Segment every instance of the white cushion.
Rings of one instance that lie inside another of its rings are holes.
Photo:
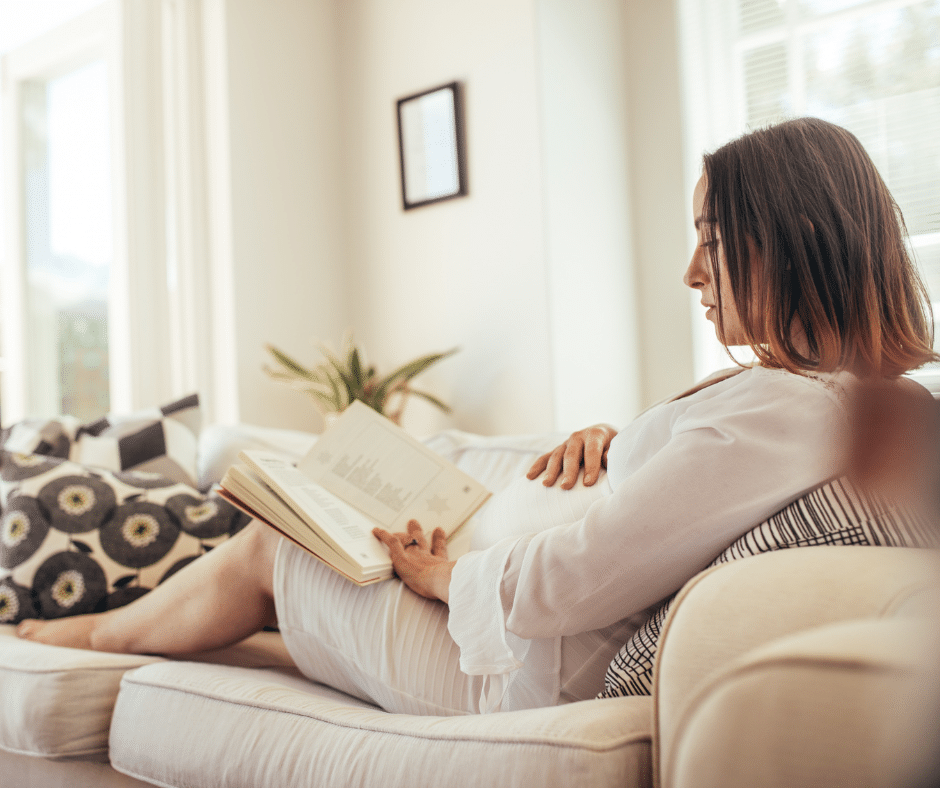
[[[152,788],[151,784],[142,782],[115,771],[108,761],[106,755],[94,756],[79,759],[73,758],[55,760],[11,753],[0,750],[0,785],[12,788]]]
[[[564,433],[499,436],[482,436],[457,430],[446,430],[426,439],[425,445],[451,462],[495,493],[500,491],[526,473],[536,458],[558,446],[568,436]]]
[[[111,717],[122,677],[127,671],[144,665],[165,661],[158,657],[114,654],[49,646],[16,639],[13,626],[0,626],[0,744],[0,748],[9,752],[49,758],[84,757],[107,753]],[[258,634],[230,648],[193,655],[193,659],[246,666],[284,666],[295,670],[278,633]]]
[[[77,649],[52,647],[17,639],[13,636],[14,626],[1,626],[0,631],[0,722],[0,748],[11,752],[51,758],[84,756],[106,752],[111,715],[121,679],[126,671],[154,661],[154,657],[109,654]]]
[[[518,785],[562,786],[579,785],[631,787],[650,784],[651,699],[638,697],[588,701],[546,709],[459,717],[392,715],[332,690],[272,671],[252,671],[195,664],[151,664],[124,675],[111,730],[111,762],[118,771],[164,786],[246,788],[267,785],[285,788],[319,785],[441,786]]]
[[[242,424],[238,425],[211,425],[203,429],[199,437],[197,468],[199,489],[207,490],[214,484],[219,482],[229,467],[238,461],[237,455],[240,451],[248,449],[261,449],[276,452],[286,459],[295,462],[302,458],[316,442],[318,435],[306,432]]]

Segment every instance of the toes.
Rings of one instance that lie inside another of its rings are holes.
[[[15,631],[16,637],[23,639],[32,639],[41,623],[38,620],[26,619],[18,625]]]

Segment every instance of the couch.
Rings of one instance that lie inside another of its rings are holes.
[[[905,785],[930,767],[935,736],[931,722],[940,706],[936,684],[938,556],[929,550],[840,546],[780,551],[711,568],[692,579],[678,595],[663,629],[652,696],[592,700],[545,709],[465,717],[415,717],[390,713],[300,677],[276,632],[262,632],[235,646],[178,661],[50,647],[16,640],[10,627],[0,627],[0,785],[4,788],[167,786],[183,787],[500,785],[685,786]],[[449,431],[431,444],[495,489],[518,474],[554,436],[516,440],[511,445]],[[287,451],[301,451],[303,438],[255,431],[216,441],[203,466],[223,468],[237,445],[279,444]]]

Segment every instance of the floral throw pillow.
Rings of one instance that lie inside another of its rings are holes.
[[[4,451],[0,451],[0,500],[3,514],[0,520],[0,623],[16,623],[25,618],[55,618],[116,608],[133,601],[242,528],[250,519],[214,493],[202,494],[188,485],[144,471],[110,471],[49,456]]]

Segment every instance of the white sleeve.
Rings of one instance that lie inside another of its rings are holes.
[[[719,397],[690,407],[673,423],[669,440],[607,496],[594,503],[583,519],[465,555],[457,561],[451,583],[449,629],[461,651],[461,669],[468,674],[502,673],[520,666],[522,640],[575,634],[607,626],[645,609],[674,592],[743,533],[838,471],[842,460],[846,423],[843,409],[818,386],[803,384],[775,388],[773,396],[736,396],[730,404]]]

